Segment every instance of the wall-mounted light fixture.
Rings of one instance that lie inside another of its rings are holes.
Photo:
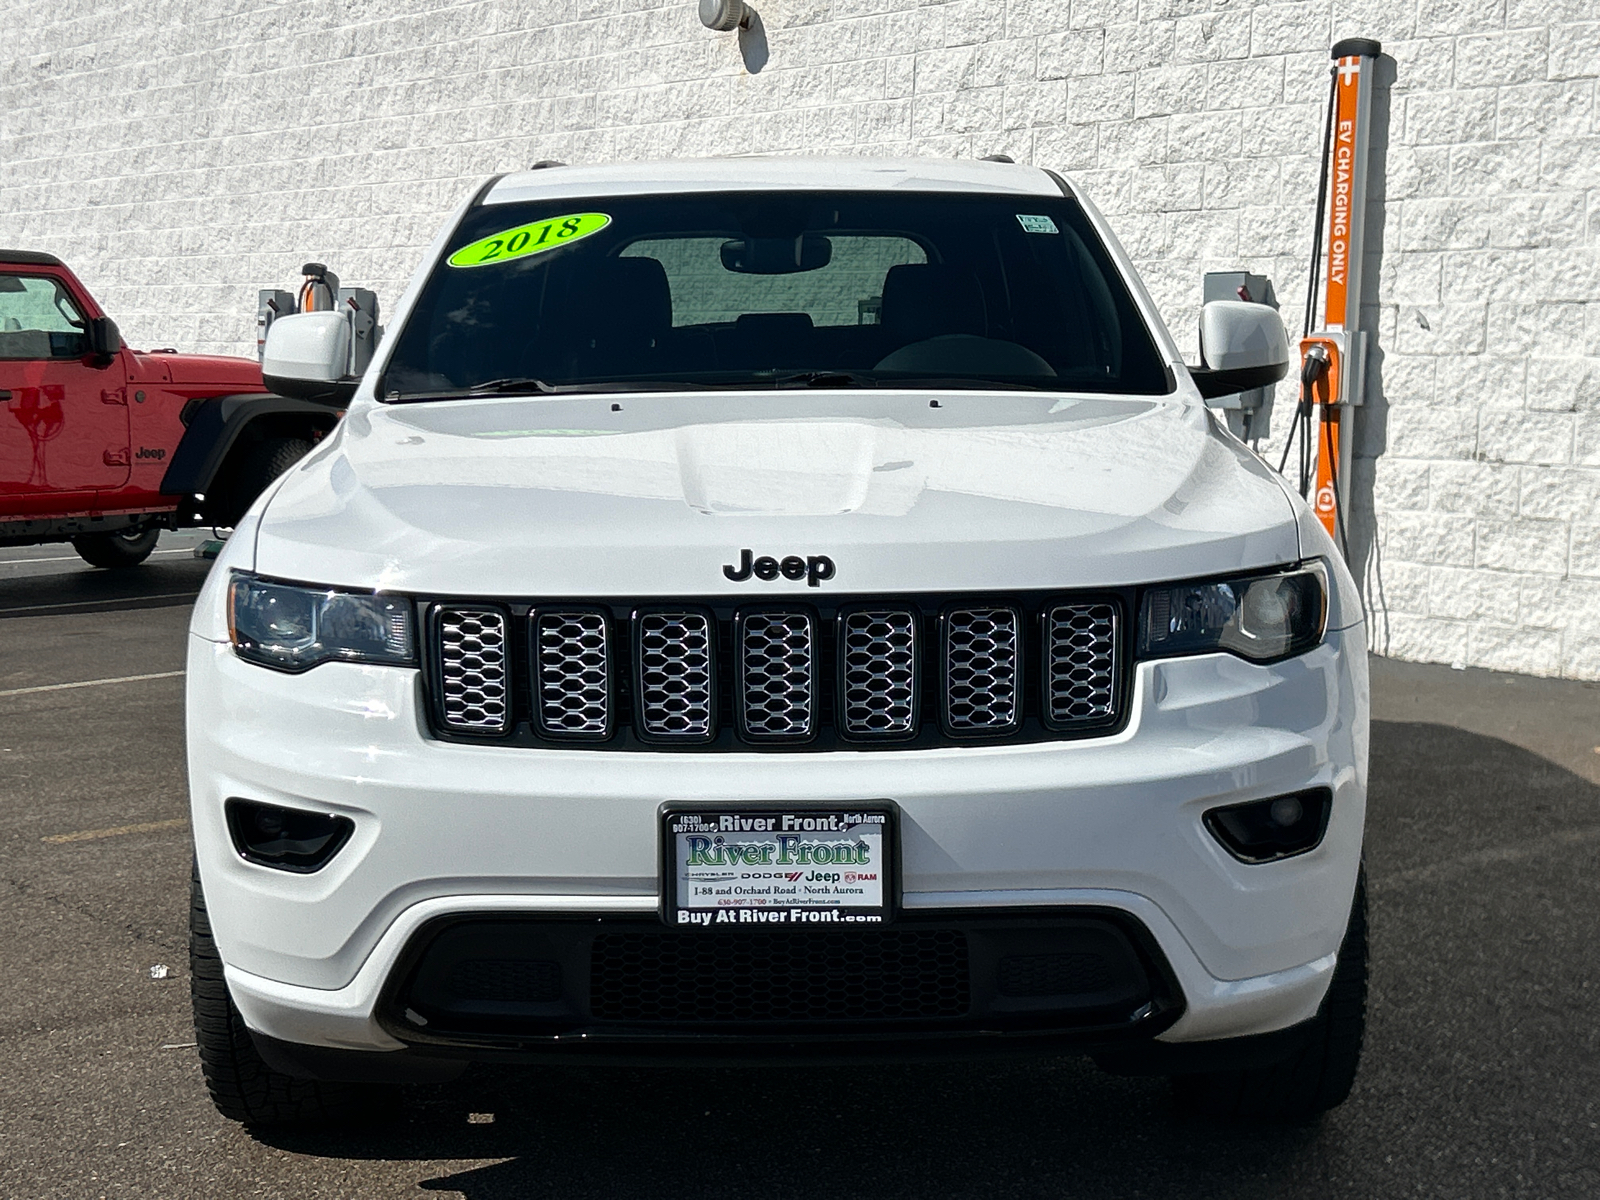
[[[752,12],[744,0],[699,0],[699,18],[707,28],[717,31],[729,31],[739,28],[749,28]]]

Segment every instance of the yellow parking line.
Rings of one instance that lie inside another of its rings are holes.
[[[45,843],[60,844],[107,838],[118,836],[183,828],[188,824],[187,818],[170,819],[95,830],[86,830],[49,836],[40,839]]]
[[[44,685],[37,685],[0,691],[0,697],[6,697],[95,686],[171,678],[186,674],[181,670],[165,672]]]

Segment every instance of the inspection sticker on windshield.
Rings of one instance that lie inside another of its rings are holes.
[[[703,927],[758,924],[821,925],[844,923],[883,923],[890,918],[892,895],[889,874],[893,858],[894,806],[881,800],[852,809],[761,806],[740,807],[662,806],[664,916],[668,924]]]
[[[1043,234],[1057,234],[1059,230],[1051,217],[1047,215],[1018,214],[1017,218],[1023,229],[1028,233]]]
[[[536,254],[570,244],[599,232],[611,223],[611,216],[601,213],[581,213],[553,217],[508,229],[469,244],[452,254],[447,261],[451,267],[468,268],[494,264]]]

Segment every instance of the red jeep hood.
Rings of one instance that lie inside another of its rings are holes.
[[[174,354],[156,356],[140,355],[147,360],[151,358],[166,367],[174,384],[189,385],[218,385],[237,390],[264,390],[261,368],[257,361],[244,358],[221,356]]]

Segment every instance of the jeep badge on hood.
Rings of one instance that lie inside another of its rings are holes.
[[[818,587],[822,581],[831,579],[835,573],[835,564],[829,557],[820,555],[803,558],[792,555],[779,560],[767,555],[754,558],[749,547],[740,551],[740,561],[737,568],[731,564],[724,564],[722,570],[727,579],[741,583],[753,576],[764,581],[771,581],[781,576],[792,581],[806,579],[809,587]]]

